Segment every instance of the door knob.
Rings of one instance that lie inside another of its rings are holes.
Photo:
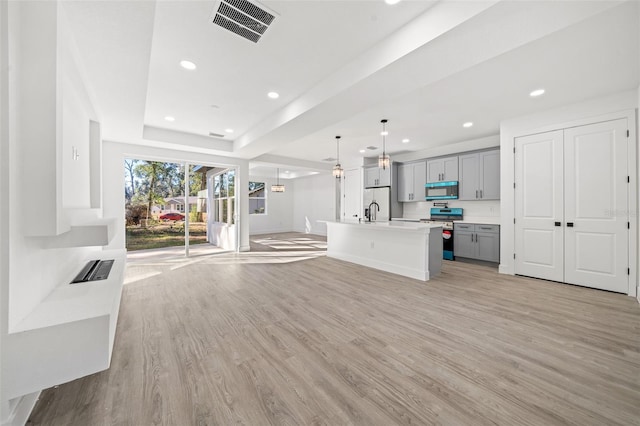
[[[567,222],[567,227],[574,227],[574,223],[572,222]]]
[[[562,226],[562,223],[557,221],[555,223],[556,228],[557,227]]]

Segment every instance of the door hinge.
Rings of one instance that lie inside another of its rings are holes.
[[[516,188],[516,184],[514,181],[513,188],[515,189]]]
[[[627,135],[628,139],[630,136],[630,132],[631,131],[627,130]]]
[[[516,259],[516,255],[514,252],[513,257],[515,259]]]
[[[630,275],[630,268],[627,268],[627,274]]]
[[[627,182],[630,183],[630,176],[627,176]]]
[[[514,218],[513,221],[514,225],[516,222],[516,218]]]
[[[516,149],[514,146],[513,151],[514,155],[516,153]]]
[[[627,226],[628,224],[627,228],[630,229],[630,222],[627,222]]]

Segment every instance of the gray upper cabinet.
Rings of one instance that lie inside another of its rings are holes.
[[[459,200],[495,200],[500,199],[500,150],[492,150],[462,155],[459,156]]]
[[[364,168],[364,182],[366,188],[371,187],[391,186],[391,168],[384,169],[384,170],[376,166],[371,167]]]
[[[457,181],[459,176],[458,172],[459,164],[458,156],[451,156],[453,157],[448,157],[432,159],[427,161],[427,182],[452,181]]]
[[[422,162],[403,164],[398,167],[398,202],[407,202],[424,201],[425,196],[424,190],[424,186],[426,182],[426,164],[423,160]]]

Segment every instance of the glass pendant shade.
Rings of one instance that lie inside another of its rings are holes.
[[[389,156],[386,152],[386,136],[389,134],[386,130],[386,123],[389,121],[386,119],[381,120],[382,126],[382,132],[381,132],[383,143],[383,151],[381,155],[379,155],[378,162],[378,167],[384,169],[390,168],[391,161]]]
[[[332,173],[335,178],[341,178],[343,175],[343,170],[340,164],[338,163],[333,167],[333,171]]]
[[[390,167],[390,156],[387,154],[380,154],[378,160],[378,167],[384,169],[386,169]]]
[[[271,186],[271,191],[274,192],[285,192],[285,185],[279,183],[279,169],[277,169],[277,182],[276,184]]]
[[[335,178],[339,179],[343,176],[344,172],[344,171],[340,164],[339,157],[339,141],[341,137],[342,136],[336,136],[337,158],[337,162],[333,169],[332,173]]]

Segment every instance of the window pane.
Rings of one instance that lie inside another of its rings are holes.
[[[228,176],[228,196],[231,197],[235,196],[235,170],[230,170],[227,172]]]
[[[265,214],[266,212],[266,200],[263,198],[251,198],[253,199],[249,199],[249,201],[250,211],[249,209],[250,214]]]

